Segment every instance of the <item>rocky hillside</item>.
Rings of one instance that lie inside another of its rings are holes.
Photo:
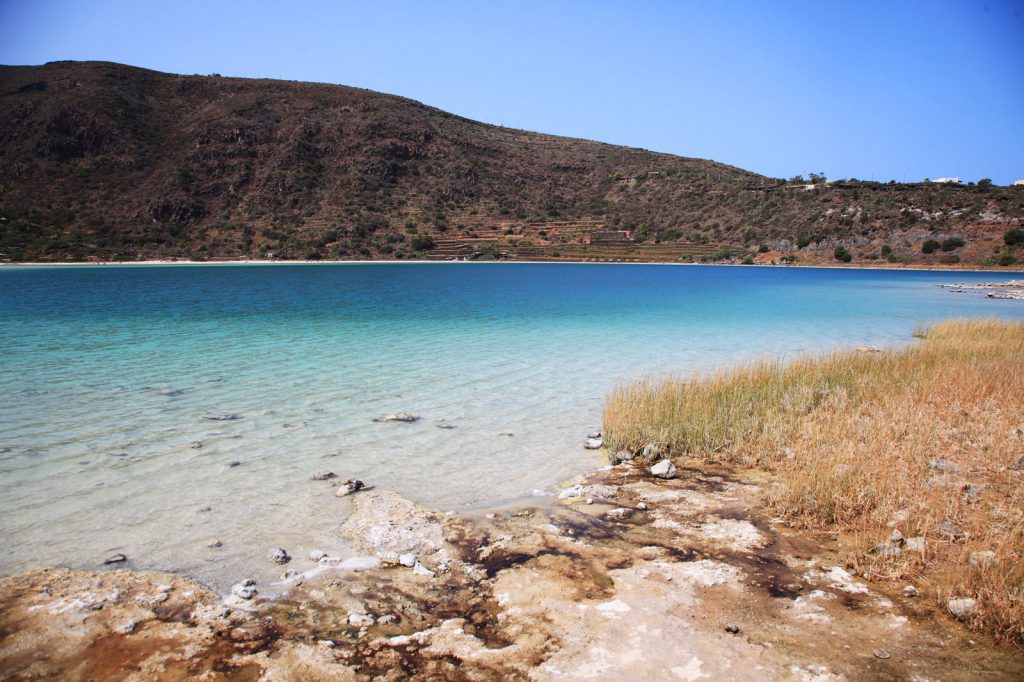
[[[117,64],[94,62],[59,62],[37,67],[0,67],[0,252],[9,260],[59,260],[181,258],[513,258],[625,260],[767,260],[1011,264],[1024,256],[1013,235],[1024,214],[1024,190],[989,186],[901,185],[851,181],[807,185],[768,178],[719,163],[481,124],[403,98],[336,85],[165,74]]]

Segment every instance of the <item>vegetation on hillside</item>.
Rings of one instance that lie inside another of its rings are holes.
[[[604,415],[604,436],[610,448],[638,451],[648,443],[658,443],[672,455],[763,467],[777,475],[768,500],[778,513],[802,525],[839,527],[857,540],[849,561],[864,575],[878,579],[911,580],[941,603],[958,596],[977,600],[977,610],[965,616],[969,624],[1005,640],[1024,643],[1024,425],[1019,407],[1024,404],[1024,323],[988,321],[950,321],[921,332],[922,340],[905,348],[880,352],[846,351],[784,363],[764,361],[693,379],[647,380],[620,386],[608,397]]]
[[[835,262],[832,253],[841,247],[851,261],[1005,263],[1022,259],[1022,243],[1002,240],[1024,218],[1024,190],[990,185],[902,184],[851,180],[829,183],[817,174],[809,182],[768,178],[719,163],[481,124],[399,97],[336,85],[164,74],[111,63],[61,62],[38,67],[0,67],[0,252],[15,260],[274,257],[283,258],[417,258],[485,230],[500,230],[502,238],[486,244],[470,243],[470,250],[535,258],[572,253],[584,231],[630,231],[637,258],[674,259],[727,252],[737,260]],[[922,253],[922,242],[963,239],[963,247]],[[520,256],[516,236],[529,231],[534,251]],[[597,258],[621,258],[611,247],[593,247]]]

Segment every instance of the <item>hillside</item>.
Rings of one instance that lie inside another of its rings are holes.
[[[59,62],[37,67],[0,67],[0,252],[9,260],[64,260],[182,258],[510,258],[644,260],[703,260],[750,256],[764,261],[835,262],[836,247],[844,248],[854,261],[991,264],[1024,260],[1021,246],[1006,247],[1003,236],[1024,218],[1024,189],[986,186],[902,185],[851,181],[809,186],[769,178],[719,163],[481,124],[399,97],[336,85],[166,74],[111,63]],[[946,248],[922,254],[923,242],[946,241]]]

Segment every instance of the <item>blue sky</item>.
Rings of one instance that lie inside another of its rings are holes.
[[[0,0],[0,64],[36,64],[62,59],[116,61],[163,71],[333,82],[403,95],[466,117],[516,128],[580,137],[725,162],[774,177],[824,171],[829,177],[911,180],[949,176],[1006,183],[1024,178],[1024,1],[840,2],[557,2],[288,2]]]

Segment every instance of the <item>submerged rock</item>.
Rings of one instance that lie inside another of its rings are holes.
[[[594,431],[587,434],[587,438],[590,439],[597,439],[602,438],[602,433],[599,431]]]
[[[212,421],[232,421],[242,419],[241,415],[234,413],[208,413],[203,416],[204,419]]]
[[[669,459],[663,459],[650,468],[650,473],[654,476],[663,479],[674,479],[677,475],[677,470],[675,466]]]
[[[281,548],[277,548],[274,552],[272,557],[275,562],[279,564],[285,564],[290,562],[292,558],[285,549]]]
[[[599,437],[595,438],[589,438],[585,441],[584,446],[587,449],[600,449],[603,445],[603,440]]]
[[[398,413],[387,413],[374,418],[373,421],[378,422],[404,422],[409,423],[417,421],[421,418],[419,415],[412,413],[400,412]]]
[[[317,470],[313,475],[312,479],[316,481],[320,481],[332,479],[336,477],[336,473],[326,470]]]
[[[349,495],[366,488],[365,484],[361,480],[355,479],[349,479],[342,484],[338,489],[336,493],[336,496],[340,497]]]
[[[118,553],[110,556],[103,560],[103,565],[109,565],[126,562],[128,557],[122,553]]]

